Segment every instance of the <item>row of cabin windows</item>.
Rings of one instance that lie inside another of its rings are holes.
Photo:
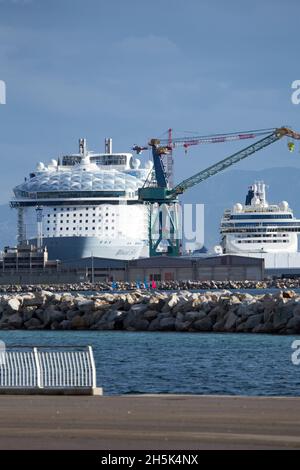
[[[77,209],[76,207],[72,208],[66,207],[68,208],[63,209],[65,208],[61,208],[59,209],[55,208],[52,210],[56,211],[59,210],[63,212],[64,210],[68,211],[73,210],[73,211]],[[95,210],[98,208],[94,207],[87,207],[84,209],[89,210]],[[107,210],[108,210],[108,207],[104,208]],[[98,207],[100,210],[102,209]]]
[[[68,220],[64,221],[60,220],[59,223],[64,224],[62,223],[67,223],[67,225],[70,221]],[[96,219],[92,219],[92,223],[96,223]],[[79,219],[78,222],[81,223],[82,223],[82,219]],[[86,218],[85,223],[89,223],[89,219],[88,221]],[[102,222],[102,219],[98,219],[98,222]],[[77,223],[77,221],[75,220],[73,220],[73,223]],[[105,221],[107,223],[109,222],[107,218]],[[111,222],[113,222],[116,220],[112,219]],[[47,223],[49,224],[50,222],[48,219]]]
[[[277,233],[271,234],[266,234],[260,233],[262,234],[246,234],[236,235],[237,238],[258,238],[275,237],[287,237],[290,235],[286,234],[275,234]]]
[[[71,209],[69,208],[65,208],[67,209],[62,208],[58,209],[59,208],[53,208],[53,211],[57,213],[58,212],[60,212],[62,216],[64,212],[77,211],[80,209],[77,207],[75,207]],[[100,212],[105,211],[109,211],[109,208],[107,207],[103,208],[99,207],[92,207],[88,208],[85,208],[85,210],[90,212],[92,211],[96,211],[98,210]],[[84,210],[84,208],[81,208],[81,210]],[[48,217],[50,214],[49,212]],[[66,215],[68,215],[67,213]],[[108,216],[108,213],[107,214]]]
[[[86,232],[88,230],[90,229],[88,228],[89,227],[85,227]],[[92,227],[91,229],[94,230],[96,230],[96,227]],[[60,227],[60,231],[63,231],[63,227]],[[67,228],[64,230],[68,231],[69,229],[69,227],[65,227]],[[73,231],[77,230],[76,229],[76,227],[73,227]],[[106,227],[105,226],[105,230],[107,230],[110,228]],[[82,227],[77,228],[80,230],[82,230]],[[111,230],[114,230],[114,227],[111,227]],[[47,231],[50,231],[50,228],[47,228]],[[99,230],[102,228],[98,227],[98,231]]]
[[[102,244],[102,243],[105,244],[111,244],[111,241],[109,240],[99,240],[99,243]],[[86,234],[78,234],[76,236],[83,237],[87,237],[90,235]],[[51,238],[51,235],[47,234],[43,234],[43,237],[47,238]],[[61,234],[60,234],[56,236],[63,237],[65,236]],[[132,243],[128,243],[129,245]]]
[[[47,217],[50,218],[51,216],[51,214],[47,214]],[[83,217],[83,213],[80,213],[79,216]],[[60,217],[63,218],[64,214],[60,214]],[[58,214],[53,214],[53,217],[56,217],[57,215]],[[71,214],[66,214],[66,217],[69,217],[70,215]],[[73,214],[73,217],[76,217],[77,215],[78,214]],[[92,216],[96,216],[96,213],[93,213]],[[109,213],[106,213],[105,216],[109,216]],[[113,214],[112,212],[111,216],[115,216],[114,212]],[[85,215],[88,216],[88,214]]]
[[[289,241],[287,240],[238,240],[237,243],[269,243],[278,243],[283,242],[281,243],[286,243]]]

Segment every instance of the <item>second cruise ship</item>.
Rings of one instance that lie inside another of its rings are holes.
[[[300,231],[300,220],[295,218],[292,210],[289,206],[288,202],[284,201],[278,204],[268,204],[266,197],[266,185],[262,182],[257,182],[250,186],[246,197],[245,204],[237,203],[230,209],[225,210],[221,223],[220,231],[221,235],[221,249],[223,253],[228,253],[254,256],[260,253],[283,254],[297,253],[298,247],[298,234]]]

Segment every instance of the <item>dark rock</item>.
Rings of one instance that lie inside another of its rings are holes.
[[[40,320],[36,318],[31,318],[24,322],[24,327],[27,329],[40,329],[42,326],[42,324]]]
[[[17,328],[21,328],[23,324],[23,320],[19,313],[15,313],[11,315],[7,318],[7,323],[9,327],[13,327],[19,329]]]
[[[172,317],[166,317],[168,318],[163,318],[161,319],[159,324],[160,328],[160,330],[167,331],[171,331],[175,329],[175,319]]]
[[[211,331],[212,327],[212,322],[211,318],[207,317],[205,318],[203,318],[194,322],[192,326],[195,329],[199,331]]]
[[[233,331],[235,328],[237,320],[237,316],[232,312],[230,311],[228,314],[224,327],[224,330],[227,331]]]

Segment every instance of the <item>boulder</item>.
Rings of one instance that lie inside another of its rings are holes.
[[[300,333],[300,316],[297,315],[297,316],[290,318],[288,322],[287,323],[286,328],[289,329],[293,329],[294,331],[294,333]]]
[[[120,300],[119,298],[112,304],[108,303],[107,305],[108,305],[110,310],[123,310],[125,305],[125,300],[121,298]],[[95,308],[98,308],[98,304],[101,308],[102,302],[101,300],[99,305],[97,300]]]
[[[152,320],[149,326],[148,330],[151,331],[159,331],[160,329],[160,322],[159,318],[156,318]]]
[[[263,318],[263,315],[261,314],[254,314],[256,315],[251,315],[246,321],[242,323],[238,326],[237,331],[250,331],[257,327],[261,322]]]
[[[207,317],[205,318],[203,318],[194,322],[192,326],[195,329],[199,331],[211,331],[212,327],[212,322],[211,318]]]
[[[178,295],[176,294],[172,294],[169,299],[167,299],[166,303],[169,308],[167,309],[170,310],[177,305],[177,304],[179,300]]]
[[[77,307],[79,311],[85,313],[93,311],[95,308],[95,304],[94,300],[89,299],[86,299],[76,302]]]
[[[35,311],[34,316],[39,319],[43,322],[44,322],[45,317],[44,313],[44,309],[40,308],[37,308]]]
[[[136,301],[134,297],[130,294],[126,294],[126,298],[124,304],[124,310],[130,310],[132,305],[135,304]]]
[[[212,309],[208,314],[208,316],[211,320],[213,324],[216,323],[218,316],[218,315],[215,310],[216,309]]]
[[[138,319],[142,318],[143,313],[147,310],[147,306],[143,304],[136,304],[131,306],[131,309],[127,312],[125,312],[125,315],[123,320],[124,328],[129,329],[127,328],[134,325],[134,324],[137,320]]]
[[[47,327],[50,328],[52,330],[57,330],[61,329],[60,324],[59,322],[55,321],[50,325]]]
[[[247,303],[251,303],[254,299],[253,295],[250,294],[246,292],[247,293],[239,293],[239,296],[240,300],[241,300]]]
[[[224,330],[229,331],[233,331],[235,328],[237,320],[237,315],[236,317],[235,313],[230,311],[227,316],[226,319],[226,321],[224,325]]]
[[[7,301],[6,310],[9,312],[18,312],[20,308],[21,304],[21,303],[17,298],[13,297]]]
[[[263,322],[266,323],[273,323],[274,314],[274,310],[270,309],[266,310],[264,310],[263,317]]]
[[[241,301],[238,296],[234,295],[231,295],[229,301],[229,305],[237,305],[241,303]]]
[[[147,331],[149,326],[149,321],[145,319],[138,319],[133,325],[134,329],[138,331]]]
[[[7,318],[7,323],[9,327],[17,328],[17,329],[22,327],[23,323],[23,320],[19,313],[15,313],[11,315]]]
[[[155,310],[146,310],[143,314],[143,318],[149,321],[151,321],[155,318],[156,318],[158,312]]]
[[[76,315],[71,321],[71,325],[73,329],[84,329],[86,326],[86,322],[84,317],[79,315]]]
[[[42,324],[40,320],[36,318],[31,318],[24,322],[24,327],[29,330],[34,329],[40,329],[42,326]]]
[[[31,319],[33,316],[35,312],[37,307],[35,306],[27,306],[22,308],[22,312],[24,321],[25,322]]]
[[[273,323],[273,325],[275,330],[279,330],[286,326],[287,323],[289,319],[287,312],[282,309],[279,309],[274,312]]]
[[[43,293],[36,293],[34,294],[28,294],[24,296],[23,297],[23,306],[32,306],[39,307],[45,304],[47,299],[47,296]]]
[[[283,291],[282,296],[283,294],[283,298],[291,298],[289,299],[296,297],[297,294],[294,291],[290,290],[285,290],[287,291]]]
[[[159,322],[163,319],[173,317],[175,321],[176,317],[175,314],[173,312],[169,311],[168,312],[164,312],[158,313],[157,318],[159,321]]]
[[[192,306],[193,302],[193,299],[189,299],[189,300],[184,297],[180,297],[178,300],[177,304],[172,309],[174,313],[181,312],[185,311],[186,312],[190,310]]]
[[[176,319],[175,322],[175,330],[178,331],[188,331],[191,324],[191,322],[189,321],[181,321]]]
[[[184,321],[188,321],[201,320],[201,319],[206,317],[206,313],[203,311],[189,311],[184,314]]]
[[[296,316],[297,314],[297,316],[299,315],[300,317],[300,302],[297,302],[294,306],[293,311],[293,315]]]
[[[160,328],[160,330],[169,331],[171,331],[175,329],[175,319],[172,317],[166,317],[168,318],[163,318],[161,319],[159,324]]]
[[[252,333],[271,333],[274,331],[273,324],[269,322],[267,323],[261,323],[257,325],[257,326],[252,329]]]
[[[148,305],[140,303],[139,304],[135,304],[131,306],[130,312],[132,312],[136,315],[141,315],[148,310]]]
[[[206,302],[202,302],[201,305],[200,309],[206,313],[207,314],[211,312],[211,311],[214,307],[214,303],[211,301],[204,301]],[[194,308],[194,305],[193,306]]]
[[[59,310],[54,310],[55,306],[50,305],[48,309],[47,309],[41,314],[37,315],[38,318],[43,322],[44,326],[48,326],[55,322],[56,322],[60,323],[65,317],[64,313]]]
[[[107,312],[106,318],[108,322],[114,321],[123,317],[126,315],[126,312],[117,310],[111,310]]]
[[[177,312],[176,317],[176,321],[183,322],[184,320],[184,314],[180,312]]]
[[[149,299],[148,304],[148,308],[151,310],[155,310],[158,312],[160,312],[165,304],[165,298],[163,297],[159,297],[151,296]]]
[[[224,331],[225,319],[220,319],[222,320],[217,321],[213,326],[212,328],[214,332],[222,332]]]
[[[97,324],[92,326],[91,329],[102,330],[114,330],[115,323],[114,321],[108,322],[101,320],[97,323]]]
[[[66,320],[66,319],[62,321],[59,325],[60,329],[65,330],[71,330],[72,328],[72,322],[70,320]]]
[[[73,318],[79,314],[79,311],[77,310],[68,310],[65,314],[67,320],[72,320],[72,318]]]
[[[60,308],[61,311],[66,312],[73,308],[74,306],[74,298],[72,295],[66,294],[61,297]]]

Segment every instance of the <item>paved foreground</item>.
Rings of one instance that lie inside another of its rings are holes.
[[[171,449],[191,449],[292,448],[300,448],[300,398],[271,398],[173,395],[101,397],[35,396],[0,396],[0,449]]]

